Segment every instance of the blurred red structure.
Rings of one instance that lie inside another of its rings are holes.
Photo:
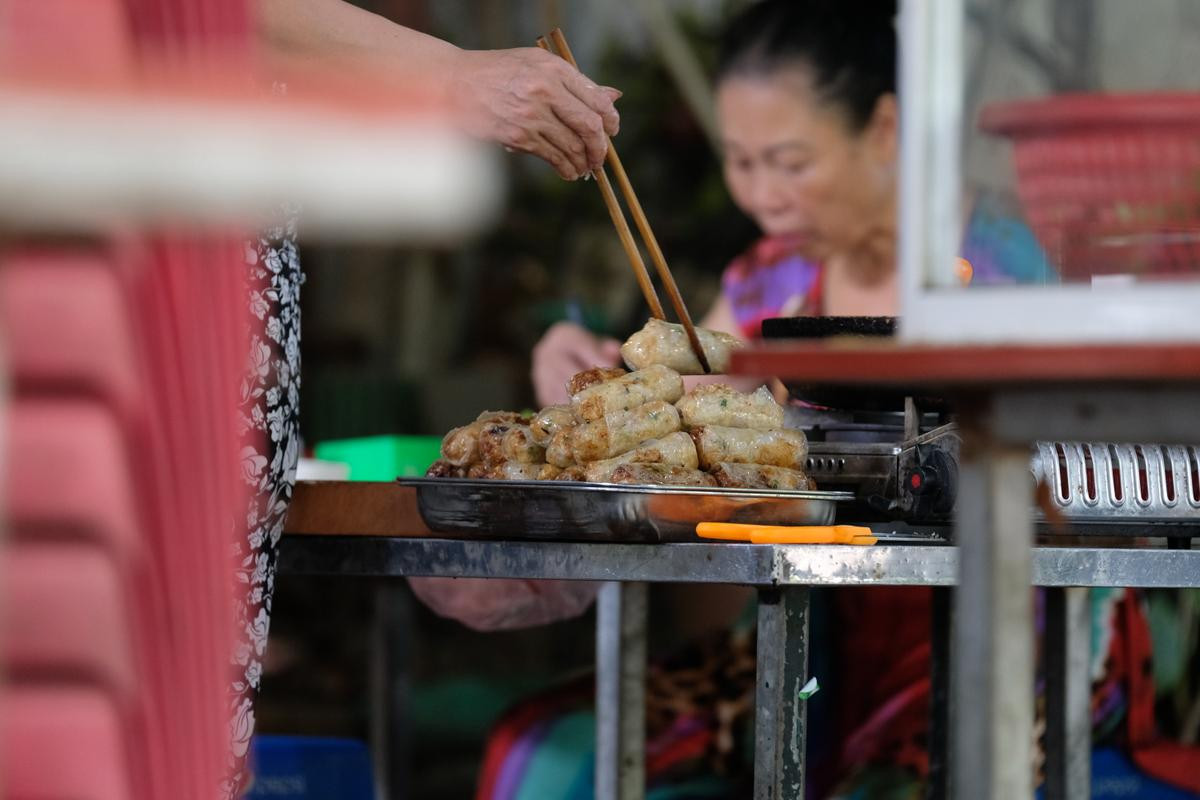
[[[176,232],[95,237],[67,244],[10,239],[0,251],[0,329],[12,392],[3,438],[5,541],[0,592],[0,646],[7,682],[0,713],[0,796],[17,798],[208,798],[214,796],[226,766],[229,737],[226,709],[233,635],[231,545],[246,506],[238,465],[239,442],[234,413],[251,318],[246,307],[242,237],[233,231],[200,237]],[[147,54],[200,64],[211,47],[249,53],[247,4],[239,0],[19,1],[2,6],[5,36],[33,58],[56,50],[79,71],[119,69]]]
[[[1006,136],[1013,140],[1018,192],[1033,230],[1067,280],[1089,280],[1093,275],[1130,274],[1146,277],[1193,278],[1200,248],[1197,226],[1200,221],[1200,93],[1148,93],[1123,95],[1063,95],[989,106],[981,113],[981,129]]]

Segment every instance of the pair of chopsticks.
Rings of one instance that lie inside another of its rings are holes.
[[[704,522],[697,525],[696,533],[700,538],[730,541],[749,542],[755,544],[840,544],[866,546],[875,544],[878,540],[870,528],[850,525],[820,526],[773,526],[710,522]]]
[[[606,160],[614,175],[667,293],[676,314],[686,333],[692,349],[705,373],[711,373],[711,369],[690,316],[660,247],[634,191],[611,139],[609,139]],[[664,311],[607,175],[601,166],[593,173],[638,283],[654,318],[665,319]],[[561,29],[556,27],[550,34],[554,49],[544,36],[537,39],[537,45],[544,50],[555,52],[577,69],[577,65]]]

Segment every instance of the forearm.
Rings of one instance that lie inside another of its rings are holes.
[[[368,12],[341,0],[255,0],[256,23],[260,41],[269,52],[317,64],[326,63],[359,68],[380,75],[399,75],[420,79],[433,88],[445,89],[463,51],[444,41],[394,23],[381,16]]]
[[[384,79],[416,81],[426,90],[446,98],[468,132],[516,151],[531,153],[551,163],[563,178],[576,179],[603,164],[610,137],[619,130],[619,117],[613,104],[620,92],[607,87],[599,87],[561,59],[535,47],[493,51],[464,51],[440,40],[398,25],[340,0],[254,0],[258,34],[267,51],[324,69],[348,69]]]

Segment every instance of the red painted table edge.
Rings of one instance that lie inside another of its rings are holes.
[[[734,352],[730,374],[764,376],[816,384],[880,386],[986,386],[1021,384],[1130,383],[1200,383],[1200,343],[1025,345],[930,345],[872,341],[857,338],[798,343],[794,342],[762,343]]]

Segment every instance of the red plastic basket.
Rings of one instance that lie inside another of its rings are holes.
[[[991,105],[982,111],[980,129],[1009,137],[1013,143],[1018,192],[1028,221],[1052,261],[1058,265],[1064,280],[1085,280],[1095,275],[1127,274],[1166,278],[1200,277],[1200,93],[1153,93],[1121,95],[1060,95],[1044,99]]]

